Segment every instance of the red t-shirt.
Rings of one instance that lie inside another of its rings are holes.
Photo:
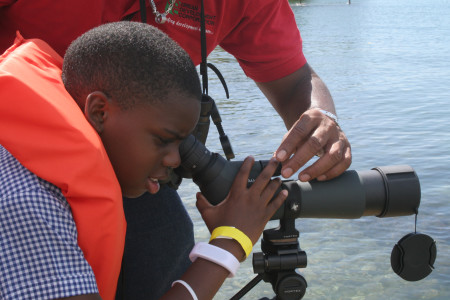
[[[275,80],[290,74],[305,64],[306,60],[302,52],[302,42],[293,13],[287,0],[205,0],[205,7],[208,54],[218,45],[237,58],[248,77],[260,82]],[[112,1],[102,0],[0,0],[0,54],[13,43],[17,29],[26,38],[40,38],[47,42],[62,56],[71,42],[80,35],[90,29],[104,23],[122,20],[124,17],[134,14],[132,20],[140,21],[139,0],[116,0]],[[196,65],[200,64],[200,0],[174,0],[175,3],[166,23],[159,25],[155,23],[152,10],[147,1],[147,23],[157,26],[180,44],[190,55]],[[163,12],[167,7],[169,0],[155,0],[158,11]]]

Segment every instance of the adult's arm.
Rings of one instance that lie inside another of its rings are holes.
[[[335,114],[335,110],[333,100],[326,86],[319,77],[310,67],[307,63],[302,51],[302,41],[295,16],[287,0],[251,0],[243,2],[242,7],[232,15],[235,23],[220,44],[222,48],[236,57],[247,76],[253,79],[283,119],[289,132],[276,152],[278,160],[283,162],[283,176],[289,177],[294,173],[315,155],[324,151],[322,157],[309,168],[302,171],[299,178],[304,181],[316,178],[323,180],[335,177],[347,169],[351,161],[351,155],[350,146],[343,132],[331,119],[320,112],[318,108]]]
[[[325,84],[307,63],[305,65],[293,73],[275,81],[256,83],[282,118],[288,130],[275,154],[278,160],[283,163],[282,176],[290,177],[315,155],[321,156],[317,161],[299,173],[299,180],[308,181],[312,179],[325,180],[336,177],[346,170],[351,165],[351,146],[344,133],[335,121],[321,112],[323,110],[336,114],[334,103],[331,95]]]

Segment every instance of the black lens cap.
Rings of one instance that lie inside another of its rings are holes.
[[[432,271],[437,252],[436,243],[430,236],[419,233],[410,233],[402,238],[394,247],[391,254],[391,266],[395,273],[405,280],[410,281],[418,281],[428,276]]]

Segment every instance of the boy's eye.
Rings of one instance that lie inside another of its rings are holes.
[[[173,142],[173,139],[165,139],[160,137],[158,138],[161,144],[167,145]]]

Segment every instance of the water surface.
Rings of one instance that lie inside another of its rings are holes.
[[[327,84],[334,98],[341,124],[352,145],[353,161],[350,169],[365,170],[378,166],[404,164],[412,166],[420,178],[422,193],[422,201],[419,212],[418,231],[431,235],[437,241],[438,255],[434,271],[426,279],[416,282],[405,282],[391,270],[390,257],[392,248],[402,236],[414,230],[414,216],[382,219],[370,217],[354,220],[296,219],[296,227],[301,232],[300,246],[308,254],[308,267],[300,270],[309,285],[304,299],[450,299],[450,204],[450,127],[450,1],[388,0],[353,1],[349,6],[345,0],[316,0],[312,1],[291,2],[304,42],[304,52],[310,64]],[[225,130],[231,140],[237,159],[241,160],[250,153],[258,159],[267,159],[278,146],[285,131],[283,123],[253,82],[245,76],[234,59],[219,48],[208,58],[221,70],[229,86],[231,97],[227,99],[217,79],[211,74],[210,93],[216,100],[220,110]],[[186,179],[180,189],[180,193],[195,224],[196,241],[206,241],[210,236],[195,207],[195,185]],[[237,277],[228,280],[215,299],[228,299],[254,276],[250,258],[242,265]],[[270,284],[261,282],[243,299],[257,299],[274,295]],[[222,153],[214,127],[206,143],[210,150]],[[266,228],[277,227],[277,221],[271,221]],[[259,242],[253,252],[260,252]]]

